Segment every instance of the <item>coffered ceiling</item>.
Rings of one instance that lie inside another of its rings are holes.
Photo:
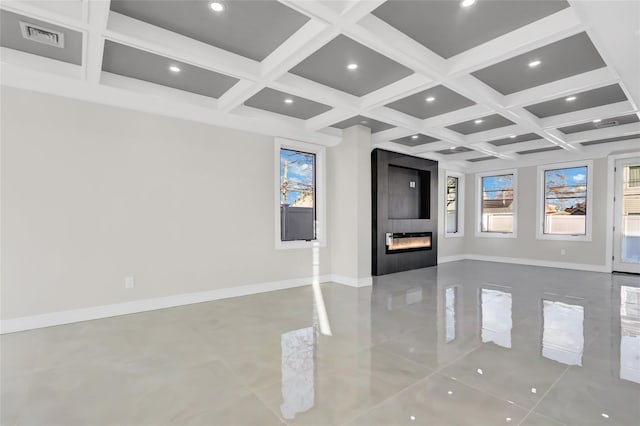
[[[554,160],[563,161],[640,149],[640,78],[640,2],[619,0],[475,0],[386,1],[276,0],[247,1],[95,0],[6,1],[0,2],[2,84],[326,145],[340,144],[342,130],[355,124],[372,129],[372,146],[438,160],[469,171]],[[49,32],[36,34],[40,41],[24,38],[25,25]],[[65,43],[54,47],[52,39]]]

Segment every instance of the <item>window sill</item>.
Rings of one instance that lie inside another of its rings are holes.
[[[546,234],[538,234],[536,237],[537,240],[558,241],[564,241],[587,242],[591,242],[593,238],[589,235],[575,235],[555,234],[557,235],[551,234],[552,235]]]
[[[478,238],[498,238],[509,239],[513,239],[517,238],[517,234],[515,233],[510,233],[490,232],[476,232],[475,236]]]
[[[457,233],[445,233],[445,238],[460,238],[464,237],[464,233],[459,233],[459,232]]]
[[[326,242],[319,240],[315,240],[311,241],[276,241],[275,249],[277,250],[300,249],[304,249],[320,247],[326,247]]]

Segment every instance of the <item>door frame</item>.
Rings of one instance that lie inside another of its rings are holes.
[[[616,206],[614,200],[616,196],[616,173],[615,169],[617,161],[634,158],[640,158],[640,151],[608,156],[608,183],[607,187],[608,191],[607,204],[607,227],[606,238],[607,242],[606,253],[606,265],[607,269],[613,272],[613,265],[614,247],[615,243],[614,238],[614,231]]]

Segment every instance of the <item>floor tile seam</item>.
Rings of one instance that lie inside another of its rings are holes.
[[[258,402],[276,417],[281,423],[281,424],[288,425],[290,424],[284,419],[268,404],[259,396],[256,390],[245,384],[241,377],[237,375],[233,369],[229,366],[225,360],[219,360],[232,374],[238,381],[241,388],[242,388],[248,392],[247,396],[254,396]],[[278,382],[274,382],[273,384],[267,385],[270,386]],[[266,386],[261,387],[266,389]]]
[[[562,378],[569,370],[572,367],[567,366],[563,372],[559,376],[551,385],[545,392],[538,401],[529,411],[521,421],[519,424],[520,425],[532,414],[539,405]],[[548,416],[544,416],[556,421],[558,420]],[[563,423],[562,421],[558,423]]]
[[[414,382],[409,384],[375,404],[359,413],[349,418],[345,421],[340,423],[340,425],[347,425],[351,423],[355,420],[367,414],[373,410],[381,406],[385,403],[390,400],[407,390],[415,386],[417,386],[422,382],[426,381],[435,374],[435,372],[431,372],[426,376]]]
[[[283,425],[289,425],[292,423],[290,423],[285,419],[273,408],[265,401],[260,396],[257,391],[255,391],[251,390],[251,394],[264,406],[266,407],[268,411],[272,413]]]

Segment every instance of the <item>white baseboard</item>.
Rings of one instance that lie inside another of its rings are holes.
[[[201,292],[188,293],[156,298],[138,300],[134,301],[69,310],[31,316],[15,318],[0,321],[0,334],[3,334],[91,320],[129,314],[138,313],[160,309],[223,299],[260,293],[310,285],[313,281],[312,277],[246,285]],[[332,275],[324,275],[319,277],[319,282],[339,281],[334,280]]]
[[[186,305],[279,290],[310,285],[313,281],[313,277],[306,277],[297,279],[254,284],[208,291],[191,293],[98,306],[9,319],[0,321],[0,334],[9,333],[91,320]],[[609,268],[605,265],[597,265],[570,263],[519,258],[502,257],[466,254],[438,258],[438,263],[444,263],[462,260],[474,260],[558,268],[610,273]],[[372,285],[372,277],[357,278],[333,274],[319,276],[319,282],[333,282],[352,287],[364,287]]]
[[[340,284],[349,286],[354,287],[361,287],[372,286],[373,281],[372,277],[368,277],[358,278],[348,277],[334,274],[330,276],[332,281]]]
[[[457,261],[464,260],[466,259],[465,255],[456,255],[452,256],[438,257],[437,262],[438,260],[438,264],[446,263],[451,262]]]
[[[609,267],[605,265],[598,265],[574,263],[551,261],[541,260],[526,258],[514,258],[508,257],[488,256],[472,254],[467,254],[462,256],[467,260],[474,260],[505,263],[534,266],[568,269],[595,272],[612,273]]]

